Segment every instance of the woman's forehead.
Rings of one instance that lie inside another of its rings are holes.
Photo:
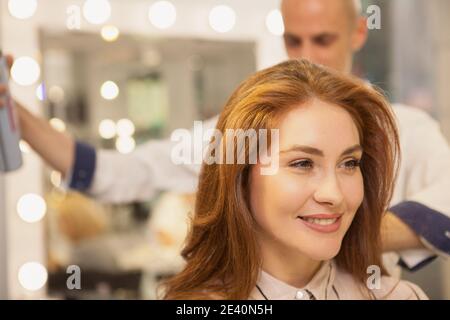
[[[334,151],[339,152],[349,147],[360,143],[358,129],[350,114],[342,107],[319,100],[313,99],[304,104],[294,108],[284,115],[279,124],[280,136],[280,151],[288,149],[294,145],[300,145],[313,147],[325,151],[333,152]]]

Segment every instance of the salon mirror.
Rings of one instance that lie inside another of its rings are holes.
[[[157,138],[167,138],[175,128],[191,128],[194,120],[204,120],[218,114],[231,93],[243,79],[256,70],[255,43],[178,38],[156,38],[127,34],[120,35],[116,41],[106,41],[98,34],[40,30],[40,44],[43,55],[43,82],[36,92],[51,123],[61,130],[68,130],[78,138],[97,147],[127,154],[142,142]],[[50,295],[70,299],[101,299],[155,298],[154,290],[159,280],[177,271],[182,264],[178,252],[186,227],[187,212],[192,212],[193,195],[163,193],[151,201],[116,205],[98,203],[78,193],[64,191],[62,178],[56,172],[46,171],[46,198],[48,206],[47,230],[48,270],[49,274],[48,289]],[[84,290],[76,290],[78,285]],[[81,274],[81,281],[76,277]]]

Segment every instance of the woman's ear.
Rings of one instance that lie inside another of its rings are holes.
[[[356,26],[353,32],[352,39],[352,48],[353,52],[356,52],[360,50],[364,46],[366,42],[368,37],[367,18],[362,16],[357,18]]]

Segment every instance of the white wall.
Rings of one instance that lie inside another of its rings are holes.
[[[4,179],[2,174],[0,174],[0,299],[7,299],[7,263],[6,256],[7,258],[6,229],[7,231],[6,225],[5,196],[5,192]],[[2,22],[3,20],[1,16],[2,9],[0,5],[0,35],[2,30]]]
[[[3,175],[0,174],[0,300],[3,300],[7,298],[7,281],[8,277],[7,268],[7,253],[6,234],[6,230],[7,230],[6,226],[5,203],[4,194],[5,192]]]
[[[24,154],[24,166],[18,171],[8,174],[4,177],[5,187],[3,195],[5,200],[3,207],[6,217],[8,298],[17,299],[33,297],[39,298],[43,296],[44,290],[32,293],[28,292],[19,285],[17,275],[20,266],[24,263],[32,261],[44,263],[45,259],[45,254],[43,236],[43,223],[29,224],[21,220],[16,212],[17,201],[24,193],[33,193],[42,194],[41,164],[35,155],[31,154]],[[39,59],[38,49],[37,26],[34,20],[24,23],[11,17],[7,12],[7,1],[2,0],[1,4],[2,8],[2,47],[5,52],[18,56],[27,55]],[[26,104],[32,112],[39,114],[40,110],[34,95],[34,87],[20,87],[11,82],[11,90],[14,95],[20,97],[20,101]]]

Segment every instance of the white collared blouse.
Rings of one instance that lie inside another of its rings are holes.
[[[249,299],[254,300],[364,300],[368,299],[379,300],[427,300],[428,298],[422,290],[416,285],[412,283],[387,276],[382,276],[379,282],[379,286],[374,289],[364,289],[363,285],[359,284],[350,274],[338,267],[334,261],[329,261],[323,263],[319,270],[305,287],[301,288],[294,287],[281,281],[264,271],[259,272],[261,273],[256,286],[250,295]]]

